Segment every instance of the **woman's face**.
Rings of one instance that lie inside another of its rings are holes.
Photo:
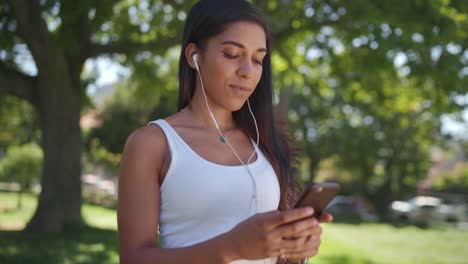
[[[264,29],[258,24],[251,22],[235,22],[227,26],[225,31],[218,35],[209,39],[203,52],[198,60],[205,89],[210,104],[214,104],[229,110],[234,111],[238,111],[253,92],[261,78],[262,72],[262,62],[266,54],[266,37]]]

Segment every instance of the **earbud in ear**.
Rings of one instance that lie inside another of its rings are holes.
[[[192,58],[195,64],[195,66],[198,70],[199,67],[198,66],[198,54],[196,53],[195,52],[192,56]]]

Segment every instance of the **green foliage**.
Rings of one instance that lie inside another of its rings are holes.
[[[136,128],[140,126],[146,121],[149,110],[145,108],[132,96],[134,89],[126,85],[121,85],[116,88],[117,89],[113,97],[109,99],[99,116],[102,122],[102,126],[91,130],[85,140],[88,150],[93,139],[94,138],[99,139],[99,145],[113,153],[118,153],[122,152],[124,143],[127,136]]]
[[[41,148],[34,143],[18,146],[13,146],[9,147],[4,158],[0,162],[0,180],[8,182],[15,182],[20,184],[22,190],[25,190],[38,181],[42,168],[42,162],[43,156]]]
[[[110,172],[116,174],[118,169],[119,164],[125,141],[132,131],[147,124],[149,121],[164,117],[175,111],[176,99],[175,94],[160,92],[162,89],[155,90],[152,95],[148,94],[147,98],[142,94],[138,94],[143,90],[138,90],[135,83],[127,82],[126,83],[118,85],[115,94],[108,100],[98,117],[102,120],[102,126],[87,131],[84,136],[85,148],[85,152],[90,162],[104,166]]]
[[[456,191],[466,193],[468,193],[468,161],[463,163],[458,163],[451,173],[445,173],[438,177],[433,184],[436,190]]]
[[[429,167],[429,147],[440,142],[440,114],[457,111],[464,108],[454,101],[454,94],[466,94],[466,79],[461,73],[467,62],[464,53],[468,25],[464,15],[468,10],[466,3],[462,1],[379,1],[362,0],[357,2],[323,1],[251,1],[268,16],[272,31],[274,46],[272,53],[274,84],[277,93],[292,91],[292,96],[288,111],[290,127],[303,151],[303,160],[307,161],[308,166],[302,167],[311,181],[320,160],[337,155],[336,166],[352,175],[350,180],[357,191],[368,194],[385,193],[389,190],[385,197],[399,196],[416,185],[426,174]],[[118,60],[132,69],[132,81],[137,87],[135,93],[141,104],[160,105],[166,103],[161,98],[175,97],[178,44],[176,41],[171,48],[154,53],[143,50]],[[141,9],[141,2],[127,3],[120,5],[122,11],[136,12],[142,26],[149,17],[147,9]],[[175,9],[184,13],[193,2],[184,5],[173,4],[171,8],[164,8],[169,17]],[[151,28],[145,35],[159,34]],[[181,29],[181,23],[175,21],[172,25]]]
[[[39,142],[40,134],[38,127],[38,119],[35,111],[30,104],[13,96],[0,94],[0,122],[1,126],[0,133],[0,152],[5,151],[9,145],[20,145],[29,142]]]
[[[332,157],[337,157],[336,165],[349,173],[343,173],[343,181],[351,183],[356,191],[372,196],[372,200],[381,202],[380,207],[385,208],[385,200],[391,200],[414,188],[421,179],[425,177],[430,166],[429,152],[430,146],[441,142],[439,118],[443,112],[458,112],[467,106],[455,101],[455,95],[466,95],[466,79],[468,22],[465,15],[468,11],[467,1],[362,1],[288,1],[273,3],[269,1],[255,1],[271,18],[275,43],[274,70],[274,84],[279,91],[293,90],[289,112],[290,127],[304,152],[303,160],[309,163],[305,173],[313,180],[320,161]],[[350,172],[353,180],[348,179]]]
[[[86,148],[91,160],[103,164],[114,172],[117,166],[126,139],[132,131],[147,124],[149,121],[164,117],[175,111],[176,101],[175,93],[160,92],[164,89],[154,89],[152,96],[149,94],[145,99],[143,94],[139,94],[140,90],[135,87],[136,83],[128,82],[117,86],[117,91],[108,101],[99,116],[102,121],[102,126],[89,131],[85,138]]]
[[[102,165],[105,169],[115,174],[118,170],[118,166],[121,158],[121,153],[114,153],[110,152],[104,147],[100,143],[99,138],[92,138],[89,143],[87,152],[87,156],[89,160],[93,163]]]

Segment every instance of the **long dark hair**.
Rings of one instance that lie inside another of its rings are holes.
[[[292,164],[293,153],[288,143],[286,131],[280,131],[274,121],[273,106],[273,93],[271,73],[270,40],[270,32],[265,18],[260,11],[244,0],[200,0],[191,8],[184,27],[181,53],[179,63],[179,94],[178,111],[189,104],[194,93],[196,78],[196,73],[188,64],[185,55],[185,48],[190,43],[194,43],[203,50],[208,39],[223,32],[229,24],[239,21],[247,21],[256,23],[264,28],[267,38],[266,43],[267,53],[263,61],[263,69],[261,78],[255,90],[249,99],[252,109],[257,121],[260,138],[259,146],[265,154],[276,172],[280,184],[281,192],[279,210],[289,209],[296,200],[301,188],[294,176],[296,171]],[[233,112],[233,117],[237,125],[242,129],[252,138],[256,138],[256,131],[246,103],[237,111]]]

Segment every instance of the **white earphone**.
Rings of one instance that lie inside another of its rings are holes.
[[[199,70],[198,61],[198,54],[196,53],[195,52],[192,56],[192,58],[195,64],[196,69]]]
[[[257,192],[256,183],[254,178],[248,167],[251,159],[255,154],[259,144],[259,135],[257,123],[255,117],[253,113],[248,99],[247,98],[248,107],[255,124],[257,138],[256,139],[256,147],[254,147],[254,150],[247,162],[247,164],[244,163],[238,154],[228,140],[224,136],[221,131],[217,122],[208,104],[207,98],[204,90],[204,86],[201,75],[198,63],[198,53],[193,53],[192,57],[199,76],[201,82],[202,90],[205,100],[206,105],[212,119],[220,135],[225,141],[231,149],[243,166],[247,171],[252,181],[253,185],[253,192],[252,197],[254,205],[254,215],[257,211]],[[257,160],[259,157],[257,154]]]

